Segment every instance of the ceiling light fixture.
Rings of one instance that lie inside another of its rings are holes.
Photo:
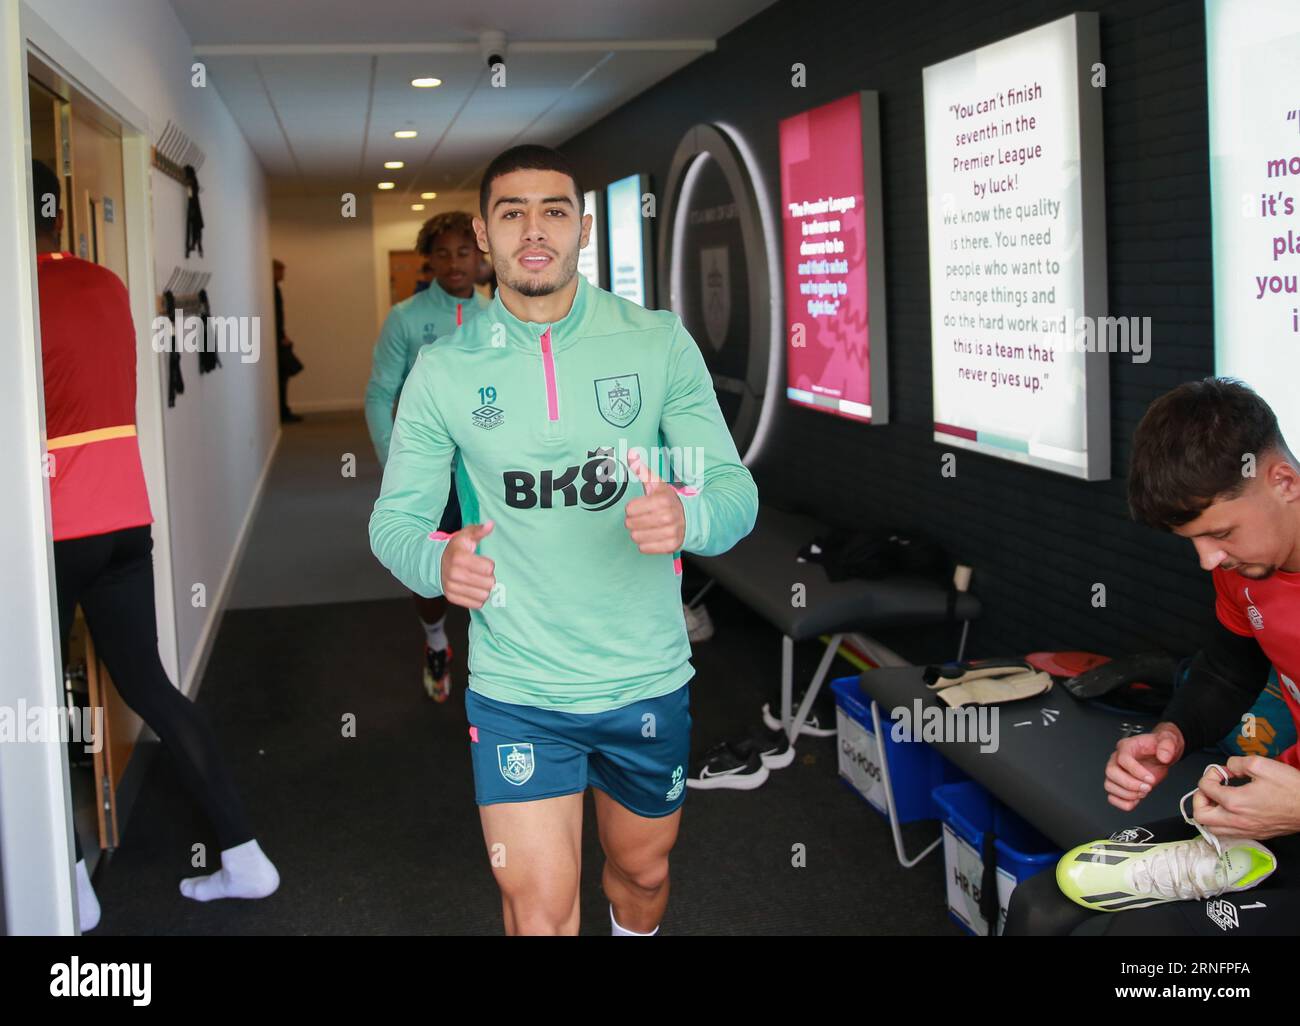
[[[425,205],[423,203],[411,204],[411,209],[414,211],[422,211],[425,209]]]
[[[395,183],[391,182],[380,182],[377,187],[381,190],[391,190],[395,188]]]
[[[442,85],[442,80],[434,77],[420,77],[412,80],[411,85],[417,88],[434,88]]]
[[[400,139],[408,139],[417,137],[417,130],[398,130],[394,132],[394,137]]]
[[[406,164],[402,161],[386,161],[383,165],[385,169],[395,170],[398,169],[402,169]]]
[[[437,197],[437,192],[422,192],[421,195],[421,199],[427,200],[431,200]]]

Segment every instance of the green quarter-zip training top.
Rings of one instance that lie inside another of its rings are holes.
[[[676,484],[686,518],[683,550],[710,556],[724,552],[752,531],[757,513],[758,491],[724,423],[703,355],[675,313],[645,309],[591,285],[581,275],[568,315],[551,325],[520,321],[497,297],[483,312],[446,338],[421,350],[401,395],[380,495],[370,520],[371,549],[402,583],[423,596],[441,596],[441,561],[449,536],[437,531],[453,470],[465,525],[495,521],[476,551],[494,561],[496,588],[481,609],[471,610],[469,688],[494,700],[578,713],[600,712],[675,691],[694,675],[681,602],[680,555],[642,555],[624,524],[624,507],[645,490],[626,465],[629,451],[639,449],[645,463]]]
[[[447,293],[435,279],[427,288],[395,304],[388,313],[372,356],[372,368],[365,395],[365,413],[369,432],[381,465],[386,462],[394,421],[394,407],[421,348],[452,332],[491,305],[491,300],[476,292],[471,297],[461,298]]]

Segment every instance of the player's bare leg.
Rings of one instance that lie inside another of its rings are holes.
[[[490,863],[502,896],[503,916],[507,935],[577,935],[579,924],[579,886],[581,861],[582,793],[528,802],[504,802],[480,807],[480,816]]]
[[[613,908],[616,922],[626,930],[647,934],[655,930],[661,922],[669,897],[669,855],[676,842],[681,818],[681,808],[667,816],[656,818],[639,816],[621,805],[603,791],[594,788],[599,837],[606,857],[602,880],[604,890]]]

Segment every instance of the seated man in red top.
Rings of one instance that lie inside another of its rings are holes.
[[[1129,504],[1136,520],[1190,540],[1215,587],[1217,624],[1193,661],[1186,679],[1151,732],[1121,739],[1106,764],[1103,785],[1112,805],[1131,812],[1165,779],[1172,764],[1209,746],[1239,724],[1265,687],[1271,666],[1276,667],[1291,716],[1300,724],[1300,465],[1283,437],[1272,409],[1240,381],[1212,378],[1184,384],[1152,403],[1136,431],[1130,467]],[[1221,767],[1210,763],[1181,818],[1135,826],[1067,853],[1054,874],[1045,872],[1015,889],[1005,933],[1105,932],[1109,934],[1295,934],[1300,916],[1300,760],[1295,745],[1276,758],[1232,756]],[[1171,807],[1170,797],[1161,793],[1161,807]]]
[[[225,897],[261,898],[278,888],[279,875],[258,844],[203,712],[172,685],[158,657],[152,562],[151,512],[135,434],[136,340],[126,287],[111,271],[59,250],[63,219],[59,181],[49,167],[33,161],[41,340],[50,494],[61,639],[65,652],[76,606],[80,603],[98,654],[123,700],[152,728],[166,746],[188,790],[201,805],[215,829],[222,850],[221,871],[181,881],[181,893],[200,902]],[[95,927],[100,911],[77,840],[80,929]]]

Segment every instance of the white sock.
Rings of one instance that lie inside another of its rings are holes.
[[[84,933],[95,928],[100,920],[101,910],[91,882],[85,860],[81,859],[76,864],[76,876],[78,893],[79,929]]]
[[[435,651],[439,651],[448,647],[448,640],[445,631],[445,615],[435,623],[423,623],[429,648]]]
[[[658,926],[653,930],[648,933],[638,933],[627,929],[621,926],[615,918],[612,903],[610,906],[610,916],[613,936],[654,936],[658,931]]]
[[[207,876],[187,878],[181,881],[180,889],[183,896],[202,902],[229,897],[254,899],[269,896],[277,889],[280,881],[278,871],[260,848],[256,840],[252,840],[221,852],[221,870]]]

